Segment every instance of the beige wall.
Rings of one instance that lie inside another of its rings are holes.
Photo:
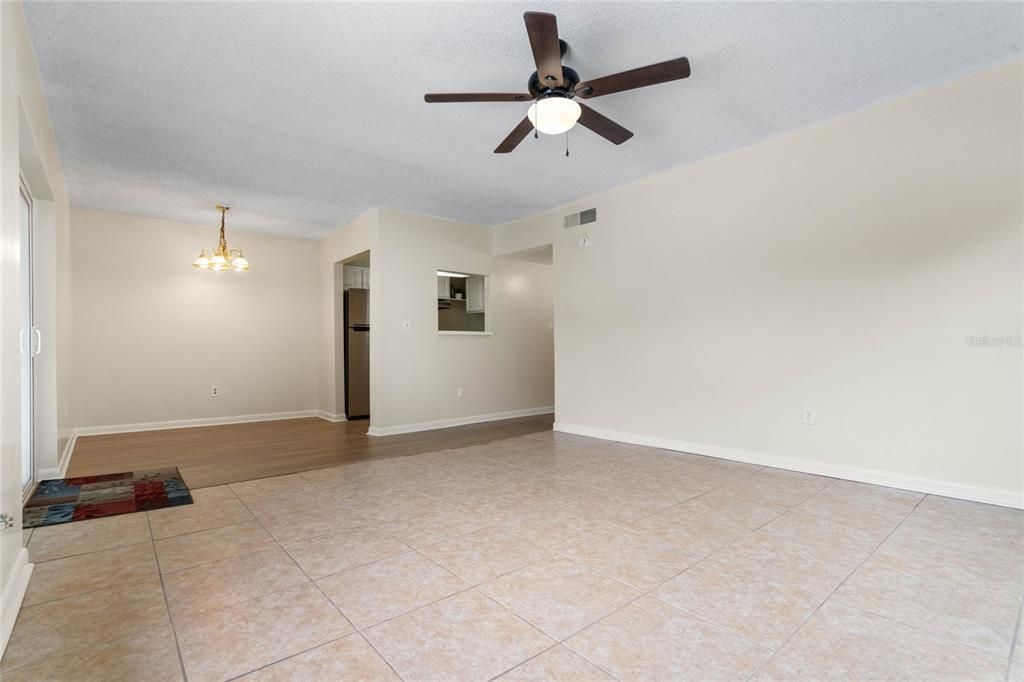
[[[373,322],[373,333],[378,336],[380,357],[372,387],[378,400],[371,420],[375,432],[384,434],[416,424],[509,412],[545,409],[553,404],[553,334],[547,327],[552,318],[551,267],[491,256],[493,233],[490,228],[398,211],[381,209],[379,245],[370,266],[377,271],[377,316]],[[442,269],[490,275],[486,316],[492,336],[439,335],[437,331],[436,271]],[[456,388],[463,387],[465,398],[456,398]],[[411,326],[407,332],[402,326],[407,319]]]
[[[187,267],[198,251],[216,236],[215,226],[188,225],[78,209],[71,214],[74,231],[74,307],[77,318],[91,321],[76,330],[74,389],[77,423],[81,433],[168,421],[207,419],[314,410],[329,418],[344,416],[340,262],[369,250],[371,262],[371,409],[373,426],[382,433],[430,422],[550,408],[553,402],[551,267],[493,257],[491,229],[389,210],[372,210],[316,242],[228,231],[229,241],[244,247],[254,269],[244,275],[199,272]],[[436,331],[436,269],[453,268],[492,276],[488,315],[493,337],[440,337]],[[219,385],[222,397],[210,398],[210,386]],[[465,389],[465,399],[455,399],[457,386]],[[405,318],[413,324],[409,333],[401,329]],[[146,258],[128,259],[134,253],[148,254]]]
[[[228,243],[242,247],[253,268],[248,273],[211,273],[189,267],[202,246],[215,246],[217,214],[211,210],[210,225],[192,225],[77,209],[73,211],[74,306],[76,319],[89,321],[75,328],[74,393],[78,428],[315,410],[317,398],[318,259],[316,241],[272,237],[232,230],[228,219]],[[210,397],[211,385],[220,386],[221,398]]]
[[[47,281],[38,281],[37,324],[45,334],[45,343],[37,361],[40,371],[36,420],[43,426],[37,447],[43,461],[36,464],[46,467],[62,448],[71,424],[71,409],[58,411],[58,405],[65,405],[68,388],[70,316],[67,304],[70,289],[68,249],[68,206],[63,173],[20,3],[0,2],[0,330],[0,510],[14,517],[12,528],[0,531],[0,651],[5,647],[31,568],[22,546],[20,476],[20,356],[19,347],[21,271],[18,208],[18,175],[24,170],[33,192],[41,199],[39,220],[47,227],[37,235],[41,268],[51,276]]]
[[[321,346],[320,351],[319,406],[327,416],[344,413],[340,289],[340,262],[369,250],[370,254],[371,376],[371,432],[384,434],[438,426],[437,422],[466,420],[508,412],[533,412],[550,408],[553,399],[552,332],[547,328],[552,316],[551,267],[492,257],[493,233],[489,228],[387,209],[374,209],[320,239]],[[493,285],[487,315],[495,334],[484,337],[441,336],[436,331],[436,270],[446,268],[491,275]],[[465,398],[456,399],[456,388],[464,388]],[[402,329],[404,320],[411,322],[409,331]]]
[[[762,144],[598,195],[496,230],[496,248],[510,251],[554,241],[557,424],[565,430],[1019,505],[1024,478],[1021,433],[1021,348],[969,348],[967,336],[1022,334],[1022,67],[1020,61]],[[569,230],[561,229],[561,215],[592,206],[598,207],[598,223]],[[799,419],[804,405],[817,410],[817,425],[802,426]],[[590,235],[588,248],[576,244],[580,234]]]

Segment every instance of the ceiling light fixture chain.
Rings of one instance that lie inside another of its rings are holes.
[[[218,250],[223,251],[227,250],[227,245],[225,233],[225,221],[226,213],[229,207],[218,205],[217,207],[221,213],[221,217],[219,235],[219,241]]]
[[[207,248],[203,249],[200,254],[192,264],[193,268],[218,272],[224,272],[230,269],[239,272],[249,271],[250,266],[241,249],[237,248],[229,248],[226,238],[226,230],[225,226],[226,214],[230,207],[218,204],[216,208],[221,212],[218,246],[211,256],[207,256]]]

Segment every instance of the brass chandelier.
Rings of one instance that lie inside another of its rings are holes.
[[[230,207],[217,204],[217,208],[221,213],[221,219],[218,246],[211,256],[206,255],[208,249],[204,248],[192,264],[193,268],[218,272],[224,272],[231,270],[238,272],[244,272],[249,270],[250,266],[241,249],[232,249],[228,247],[225,234],[225,216]]]

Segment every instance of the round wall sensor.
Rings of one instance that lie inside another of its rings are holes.
[[[589,246],[590,241],[589,236],[585,235],[580,235],[578,239],[578,247],[583,248]]]

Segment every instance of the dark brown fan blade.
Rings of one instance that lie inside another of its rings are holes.
[[[525,12],[524,18],[541,85],[548,87],[556,87],[563,84],[563,76],[561,60],[561,47],[558,36],[556,18],[554,14],[540,12]]]
[[[631,138],[634,134],[615,122],[585,105],[580,104],[582,112],[578,122],[611,142],[617,145],[621,144]]]
[[[440,93],[436,94],[426,94],[424,97],[425,102],[434,103],[475,102],[518,102],[529,101],[533,99],[531,95],[527,94],[513,93]]]
[[[500,144],[495,148],[494,153],[508,153],[514,150],[533,128],[532,123],[525,117]]]
[[[581,83],[575,89],[575,96],[586,99],[690,77],[690,67],[687,57],[680,58],[626,71]]]

